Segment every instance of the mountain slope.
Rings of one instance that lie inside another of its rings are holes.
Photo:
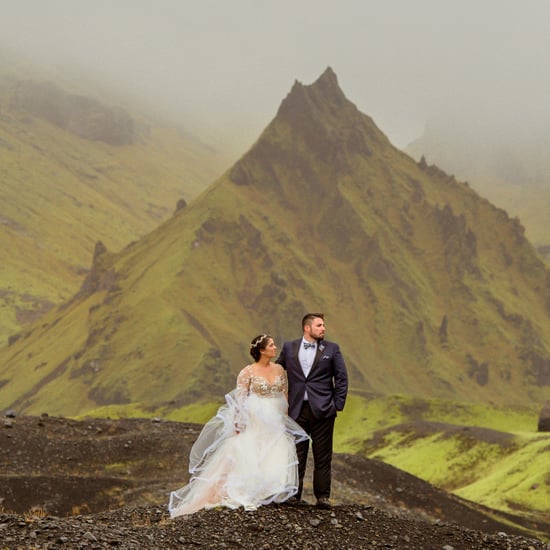
[[[548,131],[548,123],[541,119],[535,121],[498,121],[502,125],[509,125],[497,134],[491,132],[482,124],[473,120],[466,128],[460,121],[434,121],[428,125],[423,135],[408,146],[405,151],[418,159],[425,157],[447,171],[469,181],[480,194],[520,219],[526,228],[526,234],[546,260],[550,260],[550,240],[548,234],[550,223],[550,142]]]
[[[31,413],[77,414],[110,404],[173,409],[208,398],[218,399],[233,384],[236,373],[248,360],[248,342],[257,333],[268,331],[279,341],[300,335],[300,319],[307,310],[326,311],[329,336],[342,344],[354,392],[401,393],[415,396],[501,403],[529,403],[547,398],[550,381],[550,277],[516,220],[434,166],[419,164],[393,146],[371,120],[345,98],[330,68],[310,87],[296,82],[273,120],[247,154],[207,190],[155,230],[114,256],[99,248],[91,275],[81,292],[67,307],[51,312],[0,353],[0,405]]]
[[[109,249],[117,250],[149,231],[171,215],[180,199],[190,200],[221,172],[225,161],[223,155],[194,138],[174,128],[165,127],[89,97],[67,91],[49,82],[25,80],[3,74],[0,89],[0,291],[0,337],[2,341],[48,309],[67,300],[77,291],[88,268],[96,241],[102,240]]]
[[[426,400],[400,396],[371,397],[350,396],[344,413],[339,415],[335,441],[337,451],[377,458],[430,482],[440,488],[489,507],[513,514],[522,514],[534,520],[547,518],[550,511],[550,480],[547,467],[550,433],[537,432],[538,409],[532,406],[497,406],[482,402],[477,404],[454,403],[448,400]]]

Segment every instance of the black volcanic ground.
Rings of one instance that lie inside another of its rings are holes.
[[[0,548],[115,548],[124,549],[209,548],[274,548],[319,549],[323,548],[468,549],[550,549],[549,545],[522,530],[537,529],[539,533],[550,532],[550,525],[536,525],[479,507],[437,489],[417,478],[378,461],[347,455],[336,455],[334,465],[333,510],[323,511],[310,506],[271,505],[252,512],[222,509],[203,511],[188,517],[170,520],[165,507],[169,491],[183,485],[187,478],[187,461],[189,449],[201,429],[198,425],[150,420],[120,420],[98,419],[79,421],[44,416],[38,417],[4,418],[0,427],[0,460],[2,481],[0,485]],[[313,500],[309,485],[305,494],[306,500]],[[507,520],[514,520],[515,528]]]

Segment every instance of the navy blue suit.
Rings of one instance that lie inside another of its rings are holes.
[[[346,366],[338,344],[323,340],[318,341],[315,358],[307,378],[304,374],[298,355],[302,342],[301,338],[284,344],[277,362],[287,370],[289,390],[288,396],[289,404],[289,416],[298,422],[311,437],[314,462],[313,490],[317,499],[330,496],[333,428],[337,412],[343,410],[348,388],[348,380]],[[296,497],[301,498],[309,445],[309,439],[297,445],[297,451],[299,462],[299,489]],[[306,389],[308,400],[304,401]]]

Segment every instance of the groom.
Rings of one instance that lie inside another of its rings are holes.
[[[348,379],[344,359],[337,344],[324,340],[325,332],[324,313],[307,313],[302,320],[303,337],[296,340],[284,343],[278,361],[287,371],[289,390],[289,414],[311,437],[314,462],[313,488],[318,508],[330,509],[331,469],[334,424],[337,412],[343,410],[348,388]],[[297,444],[299,487],[295,499],[300,503],[309,447],[309,440]]]

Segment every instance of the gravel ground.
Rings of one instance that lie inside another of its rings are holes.
[[[253,512],[223,509],[204,510],[186,518],[169,519],[166,506],[169,491],[186,483],[189,449],[202,427],[198,425],[142,419],[94,419],[80,421],[44,416],[5,418],[0,425],[0,550],[83,549],[117,548],[122,549],[222,548],[285,549],[351,549],[450,550],[469,549],[550,550],[550,522],[500,513],[461,499],[387,464],[355,455],[334,455],[332,510],[320,510],[313,506],[270,505]],[[311,502],[311,473],[307,471],[304,497]]]
[[[188,517],[171,520],[164,509],[159,507],[124,508],[115,511],[64,518],[23,516],[16,514],[0,514],[0,537],[2,549],[92,549],[115,548],[122,550],[197,548],[224,549],[242,548],[265,549],[344,549],[457,550],[461,549],[480,550],[502,549],[513,550],[550,550],[550,545],[533,538],[509,535],[503,532],[492,535],[441,522],[417,521],[393,516],[375,507],[355,505],[336,506],[331,510],[319,510],[313,506],[271,505],[252,512],[223,509],[204,510]]]

